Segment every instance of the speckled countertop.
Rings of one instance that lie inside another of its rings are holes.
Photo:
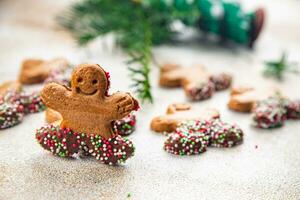
[[[220,110],[222,118],[229,122],[237,122],[245,132],[244,144],[228,149],[209,148],[207,152],[199,156],[177,157],[162,151],[164,136],[149,131],[149,124],[152,117],[164,113],[167,105],[174,102],[186,102],[185,97],[180,89],[168,90],[160,89],[157,85],[158,69],[154,68],[152,77],[155,105],[144,105],[138,116],[137,131],[130,137],[136,146],[136,155],[121,167],[111,167],[97,163],[94,159],[73,160],[54,157],[39,147],[34,138],[34,130],[44,124],[44,113],[30,115],[19,125],[9,129],[0,131],[0,199],[144,199],[261,199],[296,200],[300,199],[300,122],[290,120],[283,128],[271,130],[259,130],[250,126],[250,116],[229,111],[226,106],[229,95],[228,91],[217,93],[211,100],[193,104],[197,107],[214,107]],[[86,49],[78,49],[69,35],[56,27],[52,18],[69,2],[45,0],[41,1],[1,0],[0,5],[0,81],[11,80],[17,77],[20,62],[27,57],[51,58],[57,56],[65,56],[74,63],[87,62],[98,62],[112,73],[112,90],[128,90],[128,80],[126,68],[123,62],[126,58],[120,50],[110,48],[109,40],[97,41]],[[267,8],[268,14],[267,26],[254,51],[236,47],[224,48],[200,39],[199,44],[193,38],[179,44],[159,47],[153,51],[158,62],[173,61],[187,65],[195,63],[203,63],[211,70],[221,70],[231,72],[235,77],[235,84],[248,83],[259,85],[278,84],[261,76],[262,60],[277,57],[283,48],[289,50],[291,60],[300,61],[300,2],[295,0],[281,1],[258,1]],[[294,98],[300,98],[299,88],[300,78],[294,75],[288,75],[280,86],[287,95]],[[24,89],[34,90],[38,87]]]

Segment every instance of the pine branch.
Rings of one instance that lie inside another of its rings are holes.
[[[294,67],[298,64],[294,63],[288,62],[286,53],[284,52],[283,52],[280,59],[279,60],[271,61],[266,61],[265,64],[265,68],[264,73],[266,76],[273,77],[279,80],[282,80],[283,78],[283,74],[286,72],[299,73],[298,69],[297,69]]]
[[[169,6],[166,2],[159,0],[96,0],[82,0],[72,5],[63,15],[58,17],[58,22],[65,28],[70,31],[80,45],[84,45],[96,38],[111,32],[115,33],[118,44],[128,53],[129,58],[127,62],[133,83],[132,85],[142,101],[153,101],[151,91],[151,87],[149,75],[150,74],[151,54],[152,45],[160,44],[170,40],[174,34],[170,27],[175,20],[180,20],[187,24],[195,24],[199,13],[195,10],[185,9],[181,10],[176,8],[182,5]]]

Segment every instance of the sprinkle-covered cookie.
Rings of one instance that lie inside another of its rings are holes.
[[[23,109],[24,114],[40,112],[44,110],[45,110],[45,106],[40,97],[40,95],[38,92],[34,92],[30,94],[27,94],[23,92],[18,93],[20,92],[8,91],[5,96],[2,97],[2,101],[4,102],[8,102],[12,104],[18,105],[19,109]]]
[[[62,157],[73,157],[78,154],[91,155],[101,162],[106,164],[113,165],[120,164],[124,163],[127,159],[133,156],[134,152],[134,147],[131,141],[127,139],[120,136],[112,137],[114,138],[105,139],[100,136],[95,134],[91,134],[81,133],[74,132],[68,128],[61,128],[57,125],[48,125],[43,127],[42,127],[36,131],[36,138],[39,144],[45,149],[51,152],[55,155]]]
[[[196,86],[196,85],[192,87],[186,87],[186,88],[185,92],[188,98],[193,101],[204,100],[210,98],[213,94],[215,90],[215,85],[210,81],[209,81],[205,83],[200,83],[200,84]]]
[[[23,110],[17,105],[12,104],[5,102],[0,104],[0,129],[3,129],[11,127],[18,124],[23,120],[24,114]]]
[[[223,122],[219,119],[215,119],[217,120],[212,120],[210,124],[209,125],[209,132],[208,130],[210,137],[210,146],[217,147],[231,147],[241,143],[243,139],[243,131],[237,125],[224,122]]]
[[[133,114],[129,114],[129,115],[125,117],[122,119],[114,121],[113,126],[114,132],[119,135],[123,136],[127,136],[134,132],[136,123],[136,116]]]
[[[265,129],[279,127],[283,125],[286,119],[286,110],[284,106],[283,99],[275,96],[276,97],[271,97],[261,101],[257,102],[254,106],[252,113],[253,116],[254,126]]]
[[[223,73],[219,75],[210,75],[204,67],[200,65],[196,65],[188,68],[186,67],[182,67],[175,65],[171,64],[167,64],[162,66],[159,80],[159,85],[163,87],[173,88],[174,87],[182,87],[184,90],[186,95],[190,100],[194,101],[198,101],[207,99],[211,97],[216,89],[217,91],[228,88],[231,83],[231,76],[227,74]]]
[[[300,119],[300,100],[286,100],[284,103],[285,108],[286,110],[286,114],[288,119]]]
[[[183,123],[177,128],[175,132],[169,135],[168,136],[164,144],[164,149],[169,153],[177,155],[190,155],[199,154],[205,152],[207,147],[209,144],[209,135],[207,134],[208,128],[208,121],[188,121]]]
[[[215,91],[219,91],[227,89],[230,87],[232,80],[232,76],[226,73],[222,73],[217,75],[212,75],[211,78],[212,83],[213,81]]]

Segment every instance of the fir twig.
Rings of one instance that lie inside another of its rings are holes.
[[[297,63],[288,62],[287,58],[287,54],[284,52],[283,52],[280,59],[279,60],[271,61],[266,61],[265,64],[265,68],[264,73],[266,76],[273,77],[279,80],[282,80],[283,78],[283,74],[286,72],[299,73],[298,69],[296,69]]]
[[[137,92],[142,101],[153,101],[151,90],[150,78],[149,77],[152,54],[151,53],[152,45],[160,44],[169,40],[174,34],[170,27],[175,20],[180,20],[184,23],[189,24],[195,24],[199,14],[194,8],[192,11],[185,9],[177,9],[178,6],[168,6],[165,1],[157,0],[94,0],[82,0],[72,5],[63,15],[58,17],[58,22],[64,27],[69,30],[80,45],[84,45],[96,38],[111,32],[115,33],[118,44],[128,53],[129,57],[127,63],[132,78],[134,90]]]

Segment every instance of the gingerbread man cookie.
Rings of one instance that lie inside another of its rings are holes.
[[[44,88],[41,94],[42,99],[47,107],[49,107],[59,112],[62,116],[61,126],[69,128],[77,132],[95,133],[107,139],[114,136],[111,126],[111,123],[115,120],[121,119],[128,115],[129,113],[137,108],[137,101],[128,93],[119,92],[109,96],[107,94],[109,83],[106,72],[98,65],[84,64],[78,67],[72,74],[71,88],[54,83],[47,84]]]
[[[187,120],[204,120],[208,119],[219,118],[220,116],[218,111],[214,109],[204,109],[204,110],[193,108],[190,104],[178,103],[176,104],[172,104],[168,106],[167,110],[166,115],[156,117],[151,121],[151,125],[150,126],[153,131],[160,132],[164,133],[165,132],[169,133],[175,131],[179,124]]]
[[[59,58],[48,61],[46,61],[39,59],[30,59],[24,60],[22,64],[21,69],[19,76],[19,81],[23,84],[34,84],[43,82],[51,73],[51,71],[56,70],[63,70],[69,66],[69,65],[68,61],[62,58]]]
[[[230,86],[231,82],[231,76],[227,74],[223,73],[218,75],[213,76],[205,70],[203,66],[199,65],[196,65],[192,67],[186,68],[179,67],[178,65],[168,64],[162,66],[161,71],[159,82],[160,86],[165,87],[183,87],[187,97],[192,100],[196,101],[197,100],[202,100],[207,99],[211,97],[215,91],[226,89]]]
[[[209,120],[194,120],[186,121],[180,124],[173,133],[169,134],[164,144],[164,149],[169,153],[177,155],[191,155],[198,154],[202,153],[206,151],[207,147],[211,146],[216,147],[232,147],[236,145],[241,143],[243,139],[243,131],[236,125],[223,122],[219,119],[211,119]]]
[[[280,93],[279,90],[278,90],[273,87],[268,88],[264,89],[258,89],[251,87],[234,87],[231,92],[231,96],[228,105],[229,109],[240,112],[251,112],[255,103],[259,101]]]
[[[99,65],[87,64],[82,64],[73,71],[71,81],[71,88],[55,83],[50,83],[45,86],[42,92],[42,98],[46,105],[60,114],[53,117],[61,117],[60,125],[52,125],[40,128],[36,133],[36,138],[43,148],[50,151],[54,154],[63,157],[69,157],[82,152],[86,155],[91,155],[101,162],[107,164],[113,165],[122,163],[134,154],[134,147],[131,141],[122,137],[113,131],[113,124],[115,120],[119,120],[125,117],[134,110],[138,110],[138,102],[128,93],[118,92],[112,95],[108,95],[109,83],[109,74],[104,71]]]

